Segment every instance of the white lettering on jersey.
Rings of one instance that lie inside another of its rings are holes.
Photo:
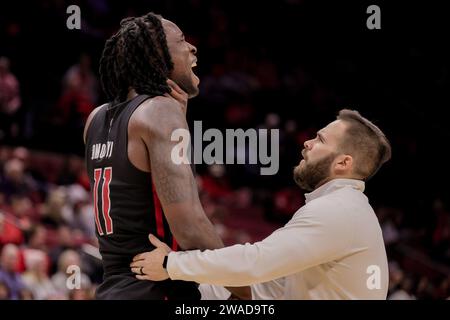
[[[107,143],[99,143],[92,145],[92,149],[91,160],[101,160],[110,158],[112,156],[113,146],[113,142],[111,141],[107,141]]]

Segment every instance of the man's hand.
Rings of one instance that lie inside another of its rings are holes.
[[[170,94],[166,94],[165,96],[171,97],[178,101],[181,105],[181,106],[184,113],[185,115],[187,111],[188,95],[188,94],[177,85],[173,80],[169,79],[168,78],[167,83],[171,89],[171,90]]]
[[[162,242],[157,238],[154,235],[150,234],[149,237],[150,242],[156,247],[153,251],[139,254],[134,257],[133,261],[130,265],[132,272],[136,274],[136,278],[140,280],[146,280],[161,281],[165,280],[169,278],[167,271],[163,267],[163,262],[165,257],[171,250],[166,244]]]
[[[165,256],[169,254],[171,250],[166,244],[158,239],[154,235],[150,234],[149,237],[150,242],[156,247],[153,251],[139,254],[134,257],[133,261],[130,265],[132,272],[136,274],[136,278],[140,280],[145,280],[162,281],[168,279],[169,277],[167,270],[163,268],[163,263]],[[251,290],[249,286],[244,287],[226,287],[232,294],[230,300],[252,300]]]

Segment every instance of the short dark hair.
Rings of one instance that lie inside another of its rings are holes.
[[[340,145],[341,151],[350,155],[355,159],[354,173],[362,177],[363,180],[368,180],[379,170],[381,166],[391,158],[391,146],[389,141],[384,134],[378,127],[355,110],[344,109],[339,111],[337,119],[347,122],[348,126],[345,133],[345,137]]]
[[[110,101],[122,101],[126,100],[129,88],[133,88],[139,94],[147,94],[153,96],[162,95],[171,91],[166,81],[173,68],[173,63],[170,56],[165,33],[161,21],[161,16],[155,14],[151,12],[141,17],[131,17],[124,19],[120,22],[120,27],[119,31],[106,41],[100,62],[100,78],[103,90]]]

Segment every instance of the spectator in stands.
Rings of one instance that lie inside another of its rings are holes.
[[[17,224],[24,232],[30,229],[32,225],[38,222],[39,218],[38,214],[32,202],[29,197],[23,194],[15,194],[10,197],[11,206],[10,207],[10,211],[17,219]]]
[[[18,226],[8,219],[5,216],[1,211],[0,213],[0,247],[1,247],[6,244],[11,243],[18,245],[20,245],[24,240],[23,234],[21,230]]]
[[[10,291],[8,286],[7,285],[4,281],[0,280],[0,300],[9,300],[10,298]]]
[[[15,194],[19,194],[30,195],[35,190],[36,186],[35,182],[30,176],[26,174],[24,164],[22,161],[13,158],[7,161],[4,166],[4,179],[0,183],[0,192],[4,193],[8,201],[11,195]]]
[[[92,213],[94,209],[92,204],[92,200],[90,195],[81,185],[77,184],[73,184],[67,188],[67,197],[68,203],[73,210],[71,211],[72,215],[69,217],[67,217],[68,223],[72,229],[81,231],[88,240],[96,238],[95,235],[95,224],[92,218]]]
[[[98,97],[98,92],[99,90],[97,77],[95,75],[92,69],[92,64],[91,57],[86,53],[82,53],[78,63],[74,65],[69,68],[64,76],[63,81],[63,91],[73,91],[79,95],[84,96],[88,103],[92,105],[96,105]],[[83,112],[83,110],[79,110]]]
[[[90,112],[93,110],[97,102],[98,88],[98,81],[91,68],[91,58],[86,54],[82,54],[79,63],[69,68],[63,79],[63,92],[57,104],[56,113],[54,119],[54,124],[58,126],[60,130],[63,130],[65,134],[65,140],[70,146],[70,148],[78,148],[83,140],[78,138],[82,135],[84,125]]]
[[[20,293],[24,286],[21,276],[16,270],[19,262],[19,250],[17,246],[13,244],[8,244],[3,247],[0,257],[0,281],[6,284],[9,289],[10,295],[9,295],[12,300],[16,300],[20,298]]]
[[[52,232],[49,241],[51,245],[51,249],[49,254],[51,259],[52,265],[52,270],[51,268],[52,273],[57,272],[58,268],[58,261],[62,253],[68,249],[75,250],[76,245],[75,242],[73,230],[66,224],[61,224],[56,231],[57,232]]]
[[[62,224],[66,223],[65,217],[71,216],[71,208],[66,204],[66,200],[67,196],[64,187],[59,187],[52,190],[48,193],[46,202],[42,210],[42,217],[41,222],[48,228],[56,230]]]
[[[67,296],[75,289],[70,289],[67,285],[67,281],[69,277],[72,273],[69,272],[69,266],[78,266],[82,272],[82,262],[79,255],[76,251],[72,250],[65,250],[60,256],[58,262],[58,272],[53,275],[51,279],[54,286],[58,291],[58,292]],[[91,285],[91,282],[89,278],[83,271],[80,275],[80,289],[90,289]]]
[[[37,224],[32,226],[29,231],[25,234],[27,246],[28,248],[41,250],[46,251],[47,249],[47,232],[46,228],[42,225],[41,224]]]
[[[412,277],[404,277],[398,289],[389,295],[388,300],[416,300],[416,298],[412,293],[413,291],[414,281]]]
[[[32,249],[28,249],[25,255],[25,259],[26,271],[23,275],[23,280],[27,287],[32,293],[35,299],[40,300],[55,299],[57,296],[57,292],[53,284],[50,280],[48,276],[48,257],[44,251]]]

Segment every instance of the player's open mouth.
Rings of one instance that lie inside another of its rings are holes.
[[[301,153],[302,158],[306,160],[306,151],[304,150],[302,150]]]
[[[194,78],[197,83],[197,85],[200,81],[197,75],[195,74],[194,69],[196,66],[197,68],[197,59],[195,58],[192,62],[191,67],[191,71]]]

